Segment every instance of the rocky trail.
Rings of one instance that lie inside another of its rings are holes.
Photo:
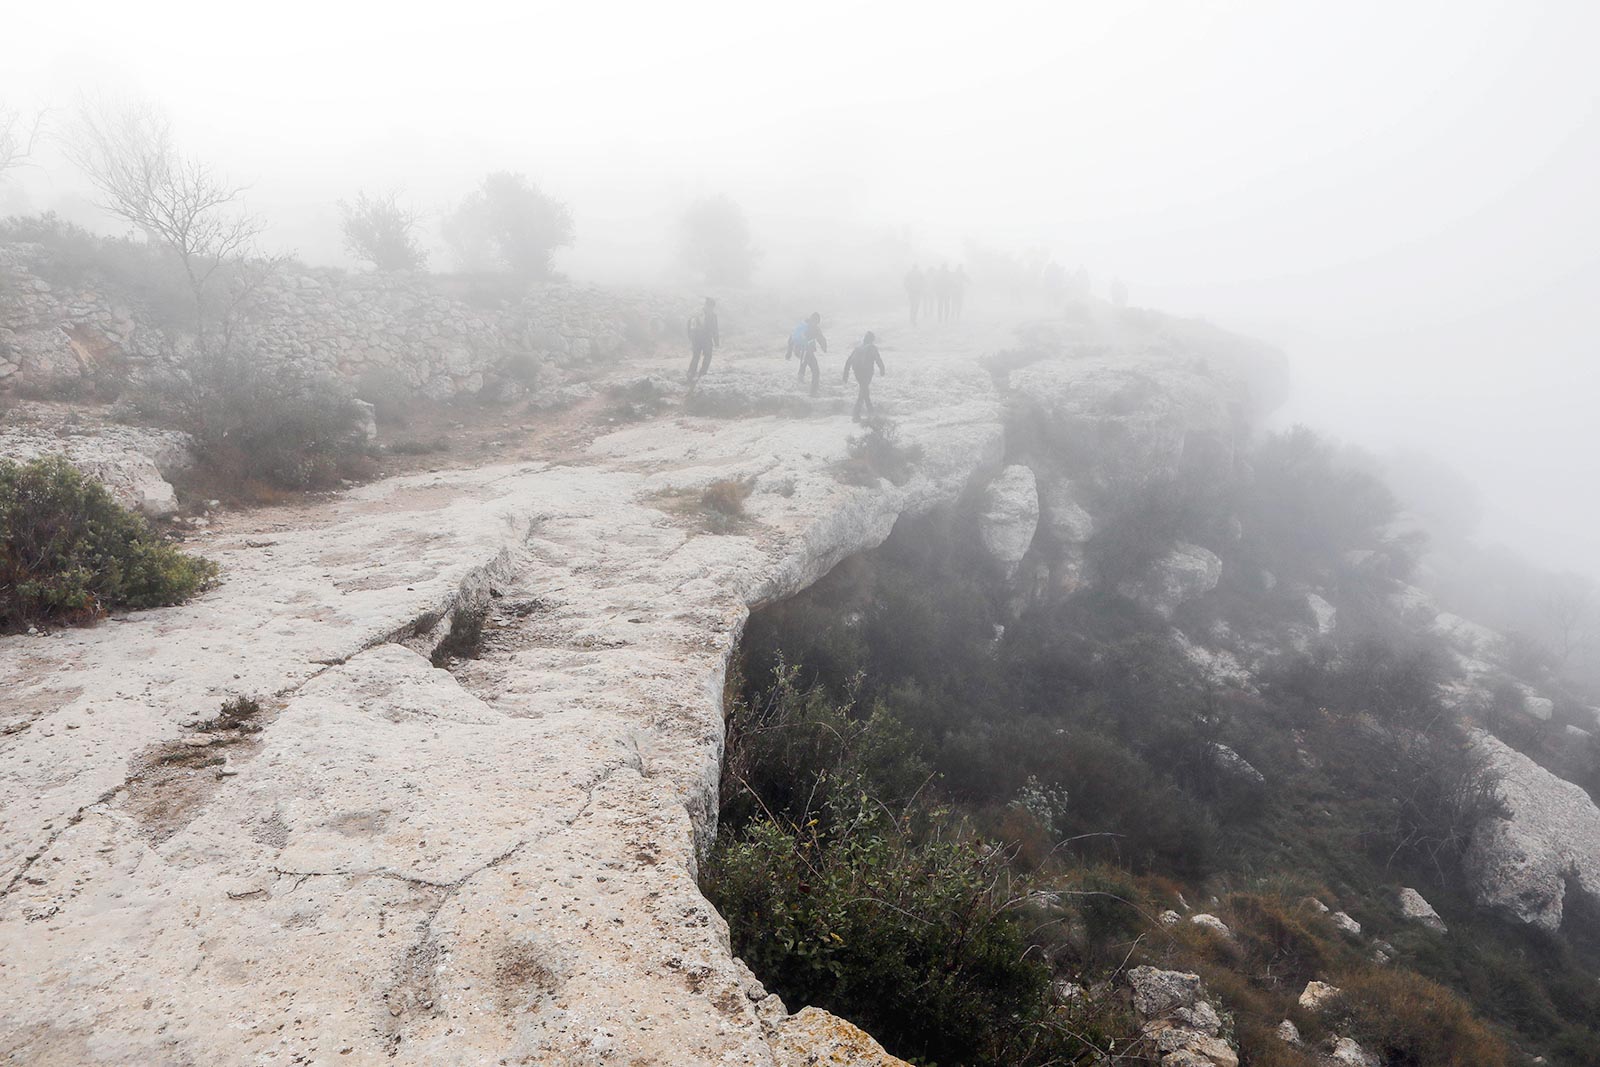
[[[405,473],[305,504],[229,514],[197,544],[223,567],[222,586],[184,606],[112,618],[94,627],[0,640],[0,1056],[24,1063],[788,1063],[791,1048],[862,1039],[816,1011],[790,1018],[730,953],[724,925],[695,887],[696,852],[714,832],[723,671],[750,607],[791,593],[887,535],[899,515],[951,498],[1002,451],[1001,396],[976,358],[1011,340],[998,326],[965,326],[916,334],[875,386],[881,408],[924,453],[907,485],[845,485],[837,475],[852,428],[836,376],[817,402],[801,396],[770,343],[729,345],[700,389],[730,410],[784,409],[787,415],[685,416],[679,353],[628,366],[544,441],[507,439],[505,460]],[[720,479],[754,480],[744,517],[714,533],[694,499]],[[485,620],[478,658],[435,656],[457,609]],[[254,696],[260,710],[242,721],[217,720],[224,700]],[[652,410],[616,409],[612,395],[643,397]]]

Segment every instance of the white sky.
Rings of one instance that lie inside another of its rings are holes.
[[[1283,343],[1294,359],[1299,390],[1288,414],[1372,446],[1412,445],[1442,456],[1480,483],[1489,503],[1489,529],[1547,565],[1599,570],[1600,234],[1600,3],[1253,0],[1231,2],[702,4],[305,2],[241,5],[67,1],[7,12],[0,96],[67,114],[82,92],[135,93],[166,106],[187,146],[251,185],[251,206],[273,220],[272,240],[314,262],[339,261],[334,201],[357,190],[399,187],[419,206],[443,209],[491,169],[520,169],[575,208],[580,243],[560,264],[576,276],[648,278],[659,272],[673,215],[694,194],[723,190],[745,205],[773,261],[841,224],[910,226],[928,249],[955,255],[965,235],[1011,247],[1046,244],[1063,263],[1088,266],[1100,291],[1114,274],[1130,281],[1135,303],[1206,315]],[[47,151],[23,183],[28,205],[81,213],[81,184]]]

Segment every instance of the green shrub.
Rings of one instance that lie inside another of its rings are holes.
[[[176,425],[191,434],[199,469],[196,474],[209,491],[247,498],[260,495],[255,489],[300,490],[330,488],[344,479],[368,478],[374,470],[368,448],[359,435],[358,415],[347,389],[340,383],[271,366],[242,351],[226,348],[211,352],[195,352],[145,385],[134,401],[140,414]]]
[[[835,829],[824,833],[818,820],[799,825],[757,821],[741,838],[720,840],[708,866],[705,890],[731,925],[735,951],[792,1005],[810,1004],[845,1013],[900,1055],[937,1063],[1008,1064],[1064,1061],[1044,1057],[1022,1059],[1017,1051],[1031,1043],[1062,1053],[1069,1042],[1041,1025],[1049,1009],[1050,969],[1026,954],[1023,933],[1015,919],[1003,854],[972,841],[940,836],[919,845],[874,800],[844,796],[828,822]]]
[[[721,787],[723,825],[736,829],[762,814],[798,825],[830,817],[835,797],[868,793],[895,810],[907,805],[928,779],[929,771],[911,734],[880,706],[863,717],[848,703],[835,703],[819,688],[800,689],[795,670],[780,666],[768,691],[734,702],[727,725]]]
[[[145,608],[179,603],[213,583],[217,573],[214,563],[185,554],[161,539],[142,518],[117,504],[100,484],[84,477],[62,457],[51,455],[23,464],[0,460],[0,631],[15,630],[36,622],[89,620],[118,607]]]
[[[230,698],[222,704],[216,716],[194,724],[193,729],[206,733],[224,733],[231,732],[241,734],[258,733],[263,728],[259,720],[263,710],[258,700],[252,697],[241,695]]]

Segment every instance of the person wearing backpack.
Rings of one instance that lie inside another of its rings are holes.
[[[820,390],[820,370],[816,355],[818,345],[825,353],[828,347],[826,340],[820,329],[821,313],[814,312],[807,319],[796,325],[789,336],[786,359],[799,358],[800,364],[797,381],[803,382],[808,368],[812,375],[810,395],[817,396]]]
[[[851,421],[860,422],[863,404],[869,416],[874,412],[870,394],[870,385],[875,373],[887,373],[875,340],[875,334],[869,331],[865,334],[861,344],[854,349],[845,363],[843,380],[847,383],[853,371],[858,383],[858,394]]]
[[[688,380],[692,383],[705,374],[709,368],[713,349],[720,344],[720,334],[714,299],[707,297],[703,308],[688,320],[687,331],[692,353],[688,376]]]

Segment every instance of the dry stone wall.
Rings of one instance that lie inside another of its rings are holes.
[[[437,398],[480,394],[513,395],[535,381],[549,381],[584,365],[647,352],[664,340],[677,340],[681,322],[694,305],[693,297],[557,283],[539,285],[518,299],[508,299],[469,279],[443,280],[424,275],[351,273],[291,266],[278,269],[250,298],[235,336],[238,344],[259,359],[295,371],[338,377],[371,388],[375,382]],[[77,285],[47,280],[46,251],[36,244],[0,245],[0,390],[54,392],[93,382],[137,378],[188,348],[188,339],[135,297],[94,278]],[[477,292],[477,303],[461,298]]]

